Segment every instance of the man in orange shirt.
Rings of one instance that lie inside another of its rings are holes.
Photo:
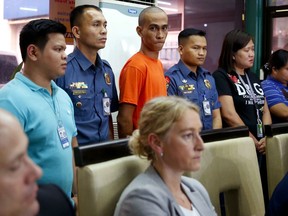
[[[140,13],[136,30],[141,39],[141,44],[140,51],[133,55],[125,64],[120,74],[119,84],[120,94],[120,105],[117,119],[118,125],[118,133],[120,138],[126,137],[132,134],[133,130],[138,127],[138,121],[142,108],[146,101],[158,96],[167,96],[166,84],[162,62],[158,59],[159,53],[163,46],[168,33],[168,16],[163,10],[154,6],[146,8]]]

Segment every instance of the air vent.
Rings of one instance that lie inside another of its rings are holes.
[[[155,0],[118,0],[116,1],[126,2],[138,4],[150,6],[155,6],[156,4]]]

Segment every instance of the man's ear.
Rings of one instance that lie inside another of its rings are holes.
[[[141,26],[137,26],[136,29],[137,34],[141,37],[142,37],[142,27]]]
[[[183,45],[179,45],[177,49],[178,49],[179,54],[181,55],[183,50]]]
[[[33,61],[36,61],[38,59],[38,55],[40,51],[38,47],[36,45],[32,44],[30,44],[29,46],[28,44],[27,51],[27,57]]]
[[[79,39],[80,37],[80,32],[81,34],[79,27],[77,26],[73,26],[72,29],[71,28],[73,34],[75,38]]]
[[[148,135],[148,144],[153,150],[157,155],[161,155],[163,152],[163,148],[162,143],[158,135],[157,135],[153,133],[152,133]]]

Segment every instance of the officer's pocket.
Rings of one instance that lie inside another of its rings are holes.
[[[89,118],[91,112],[95,111],[94,110],[93,106],[94,102],[94,97],[90,96],[88,96],[85,94],[81,95],[78,95],[73,97],[72,101],[74,106],[74,109],[75,117],[79,116],[80,117],[85,117]]]

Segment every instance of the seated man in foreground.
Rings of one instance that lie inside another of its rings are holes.
[[[10,114],[4,110],[0,110],[0,187],[0,215],[11,216],[9,215],[17,216],[23,215],[28,216],[37,215],[39,208],[39,204],[36,198],[38,188],[36,180],[40,178],[42,174],[41,169],[28,157],[27,153],[28,139],[17,120]]]
[[[60,216],[74,216],[75,212],[68,196],[57,186],[52,184],[39,186],[39,190],[36,182],[42,175],[41,168],[36,165],[28,156],[27,153],[28,139],[17,119],[5,110],[0,109],[0,191],[0,216],[43,216],[47,215]]]

